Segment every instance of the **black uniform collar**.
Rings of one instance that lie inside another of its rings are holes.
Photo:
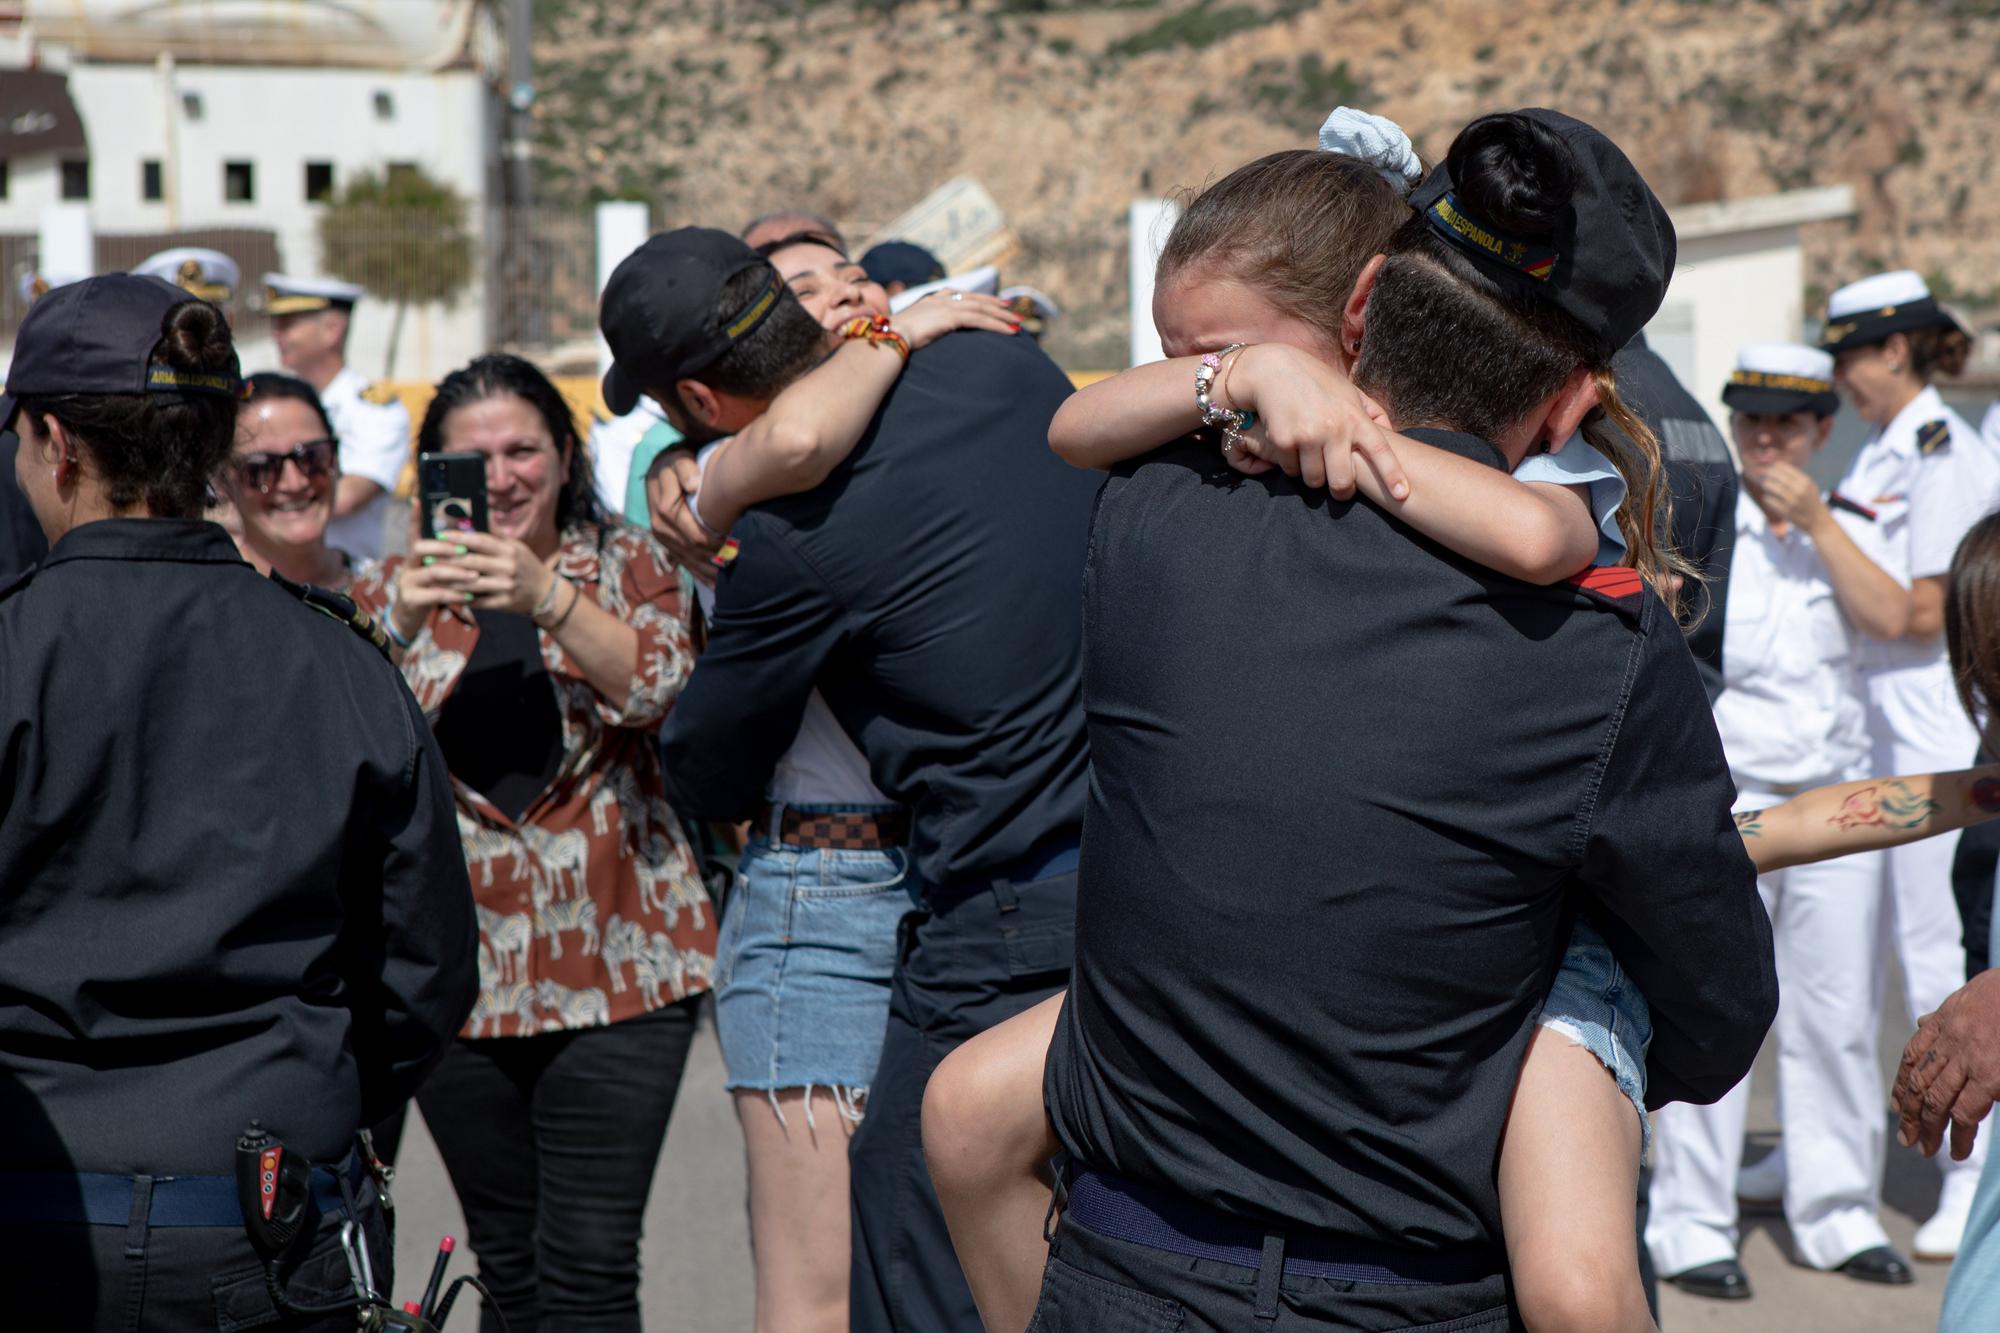
[[[1478,436],[1463,432],[1441,428],[1415,427],[1400,432],[1408,437],[1503,471],[1511,471],[1504,456],[1495,446]]]
[[[117,518],[89,522],[73,529],[55,543],[37,567],[44,570],[67,560],[89,559],[197,563],[245,563],[226,531],[217,524],[203,520],[140,518]]]

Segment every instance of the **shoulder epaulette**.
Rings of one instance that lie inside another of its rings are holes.
[[[1565,582],[1570,585],[1601,600],[1611,603],[1629,614],[1638,615],[1645,583],[1635,569],[1623,566],[1595,566]]]
[[[1951,440],[1949,422],[1943,418],[1922,424],[1918,429],[1916,438],[1919,453],[1924,456],[1930,456],[1949,448]]]
[[[363,401],[379,406],[387,406],[398,401],[398,396],[390,386],[379,381],[369,385],[361,391],[360,396]]]
[[[390,642],[381,626],[349,597],[318,586],[296,582],[285,577],[273,570],[270,575],[272,581],[313,609],[346,625],[377,648],[386,659],[390,656]]]
[[[1830,508],[1850,513],[1870,522],[1878,521],[1877,511],[1842,495],[1836,491],[1829,494],[1827,502]]]

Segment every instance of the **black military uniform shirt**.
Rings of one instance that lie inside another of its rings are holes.
[[[1771,933],[1730,809],[1733,788],[1691,659],[1675,626],[1629,570],[1593,571],[1594,590],[1523,585],[1452,555],[1364,503],[1337,503],[1275,473],[1243,479],[1210,446],[1183,443],[1112,476],[1095,520],[1086,590],[1086,703],[1093,767],[1079,881],[1076,973],[1046,1075],[1049,1111],[1064,1146],[1088,1163],[1261,1221],[1428,1249],[1499,1244],[1496,1151],[1528,1036],[1566,940],[1566,906],[1587,910],[1653,1008],[1649,1100],[1713,1100],[1746,1073],[1776,1008]],[[1498,466],[1499,453],[1474,437],[1415,429],[1410,435]]]
[[[201,521],[139,519],[90,522],[62,537],[33,576],[0,599],[0,1124],[0,1170],[72,1170],[135,1174],[228,1174],[235,1139],[252,1117],[315,1161],[338,1162],[357,1127],[380,1119],[410,1096],[468,1014],[477,987],[472,902],[446,774],[421,713],[392,665],[362,636],[244,565],[223,529]]]
[[[708,645],[662,733],[671,802],[684,814],[721,820],[746,817],[796,731],[814,685],[866,755],[877,787],[913,810],[912,852],[923,879],[937,885],[993,872],[1082,819],[1086,759],[1079,686],[1081,578],[1096,475],[1068,468],[1047,449],[1048,422],[1071,389],[1067,379],[1029,338],[960,331],[915,354],[857,448],[818,489],[753,508],[735,526],[719,573]]]

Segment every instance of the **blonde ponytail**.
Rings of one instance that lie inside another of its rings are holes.
[[[1660,597],[1685,630],[1696,622],[1681,619],[1700,600],[1692,596],[1695,586],[1705,581],[1699,570],[1671,544],[1672,495],[1666,483],[1659,440],[1648,424],[1620,397],[1615,372],[1606,365],[1593,370],[1603,416],[1586,423],[1582,432],[1586,440],[1615,465],[1627,485],[1626,503],[1618,510],[1617,521],[1626,546],[1628,562]]]

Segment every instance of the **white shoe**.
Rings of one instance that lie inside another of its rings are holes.
[[[1912,1247],[1912,1257],[1924,1262],[1950,1262],[1956,1257],[1962,1241],[1974,1197],[1977,1182],[1972,1173],[1959,1171],[1948,1174],[1944,1181],[1937,1211],[1916,1232]]]
[[[1736,1194],[1740,1204],[1761,1209],[1776,1207],[1782,1204],[1785,1185],[1785,1160],[1782,1146],[1765,1155],[1755,1163],[1741,1168],[1736,1176]]]

